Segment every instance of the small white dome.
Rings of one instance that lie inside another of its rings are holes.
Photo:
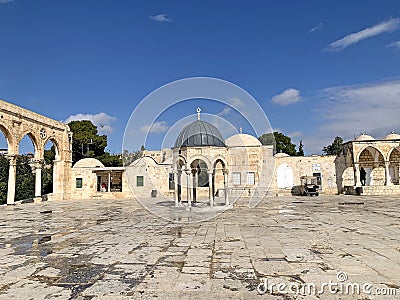
[[[104,168],[104,165],[98,160],[94,158],[85,158],[80,160],[75,163],[74,168],[95,168],[97,167]]]
[[[391,133],[387,135],[384,139],[385,140],[395,140],[400,139],[400,135],[394,132],[391,132]]]
[[[226,139],[225,144],[229,147],[257,147],[262,146],[261,142],[256,138],[255,137],[248,134],[236,134]]]
[[[376,140],[371,136],[366,134],[362,134],[355,139],[357,141],[363,141],[372,140]]]

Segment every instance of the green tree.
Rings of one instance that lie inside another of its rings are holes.
[[[20,200],[32,198],[34,197],[35,183],[35,176],[32,171],[30,164],[30,158],[25,155],[21,155],[17,157],[16,187],[15,200]]]
[[[87,120],[82,120],[80,121],[72,121],[68,124],[70,128],[73,133],[72,156],[73,164],[79,160],[83,158],[91,157],[100,159],[105,153],[105,149],[107,145],[107,135],[99,135],[97,128],[91,121]]]
[[[339,156],[343,151],[343,140],[340,136],[336,136],[334,139],[334,140],[331,145],[325,146],[322,151],[323,151],[324,154],[329,155],[334,155]]]
[[[118,167],[122,166],[122,160],[120,155],[111,154],[107,152],[104,153],[104,154],[99,157],[96,157],[107,167]]]
[[[274,152],[279,153],[285,153],[292,156],[296,156],[297,154],[296,149],[296,145],[291,143],[291,138],[287,136],[282,133],[276,131],[272,134],[273,133],[264,134],[262,135],[258,138],[263,145],[273,145],[274,147]]]
[[[302,140],[300,140],[299,146],[298,150],[299,149],[297,152],[297,156],[304,156],[304,146]]]

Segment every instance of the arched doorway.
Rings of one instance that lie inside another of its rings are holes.
[[[39,154],[37,142],[33,134],[28,132],[19,140],[18,145],[18,155],[16,161],[16,184],[15,182],[16,189],[15,196],[15,200],[21,200],[30,199],[41,195],[41,163],[38,159]]]
[[[57,170],[58,164],[60,160],[59,149],[57,142],[54,138],[49,138],[45,143],[43,151],[42,170],[42,195],[54,194],[58,193],[58,189],[57,184],[58,186],[60,180],[59,177],[59,173]]]
[[[381,152],[377,149],[371,146],[368,146],[360,153],[358,161],[359,163],[359,170],[356,169],[356,172],[361,172],[361,168],[365,169],[366,174],[365,183],[366,186],[379,185],[385,185],[385,163],[384,158]],[[360,174],[356,174],[356,178],[360,178]]]
[[[178,205],[182,202],[183,198],[182,195],[182,191],[183,191],[182,187],[187,185],[184,182],[185,173],[184,172],[185,161],[184,161],[180,156],[176,162],[176,169],[175,169],[173,174],[174,178],[173,179],[175,191],[175,204]]]
[[[226,163],[223,159],[220,158],[216,159],[213,165],[212,181],[212,185],[210,190],[211,194],[211,198],[214,200],[216,196],[220,196],[221,192],[223,192],[224,199],[224,203],[225,205],[229,205],[228,191],[228,174],[227,165]]]
[[[209,177],[208,172],[209,174],[209,170],[207,165],[205,161],[201,159],[196,159],[190,164],[190,168],[192,173],[192,178],[193,182],[192,187],[193,203],[196,203],[198,199],[207,197],[208,199],[208,193],[210,186]]]
[[[277,169],[277,185],[278,189],[291,189],[294,185],[293,170],[290,165],[286,164],[281,164]]]
[[[4,127],[0,126],[0,204],[2,204],[6,203],[7,199],[7,192],[8,188],[7,185],[9,174],[9,163],[7,155],[9,150],[9,144],[7,136],[7,131]]]

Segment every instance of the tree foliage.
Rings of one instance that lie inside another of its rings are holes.
[[[296,149],[296,145],[291,142],[291,138],[287,136],[282,133],[276,131],[272,133],[267,133],[262,135],[258,138],[263,145],[273,145],[274,147],[274,152],[279,153],[285,153],[292,156],[296,156],[297,154]]]
[[[73,133],[73,143],[72,147],[73,153],[73,164],[79,160],[85,158],[95,158],[99,160],[107,167],[115,167],[122,166],[122,161],[120,155],[111,154],[104,149],[107,147],[107,135],[99,135],[97,128],[91,121],[87,120],[82,120],[80,121],[72,121],[68,124],[70,128]]]
[[[72,121],[68,124],[70,128],[73,133],[72,156],[73,164],[79,160],[85,158],[90,157],[95,158],[99,158],[105,153],[105,149],[107,145],[107,135],[99,135],[97,128],[91,121],[87,120],[82,120],[80,121]]]
[[[104,154],[96,158],[98,159],[107,167],[118,167],[122,166],[122,160],[120,155],[111,154],[107,152],[104,153]]]
[[[304,146],[302,140],[300,140],[299,147],[297,152],[297,156],[304,156]]]
[[[30,164],[30,158],[25,155],[21,155],[17,157],[16,185],[15,200],[22,200],[32,198],[34,197],[35,185],[35,176],[33,172],[32,173],[32,168]]]
[[[325,146],[322,151],[323,151],[324,154],[329,155],[334,155],[339,156],[343,151],[343,140],[340,136],[336,136],[334,139],[334,140],[331,145]]]

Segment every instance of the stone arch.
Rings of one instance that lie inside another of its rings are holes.
[[[33,145],[34,151],[34,155],[35,159],[42,159],[43,157],[42,148],[36,136],[30,131],[24,131],[22,133],[17,140],[17,146],[18,154],[20,149],[19,149],[21,141],[22,141],[25,136],[28,136],[31,141]]]
[[[13,204],[15,196],[16,170],[16,160],[19,150],[19,145],[22,139],[27,135],[32,142],[35,154],[34,163],[36,176],[35,189],[35,196],[41,197],[41,179],[42,163],[44,156],[44,150],[45,142],[51,137],[53,144],[57,145],[58,155],[58,159],[56,171],[58,177],[56,184],[56,193],[53,192],[52,199],[56,200],[69,199],[71,194],[70,180],[72,157],[72,134],[67,124],[65,124],[7,102],[0,100],[0,130],[5,134],[8,145],[8,152],[10,161],[7,196],[7,204]]]
[[[288,164],[287,163],[283,163],[277,167],[277,185],[278,189],[285,189],[292,188],[294,185],[294,180],[293,171],[292,167]]]
[[[9,130],[2,124],[0,122],[0,130],[3,134],[5,138],[7,143],[8,150],[9,154],[14,148],[14,142],[13,137]]]
[[[221,161],[226,169],[228,168],[228,164],[227,160],[224,156],[220,155],[216,155],[218,156],[214,157],[212,165],[214,168],[216,164],[218,161]]]
[[[357,161],[359,165],[359,169],[363,168],[366,172],[366,180],[365,185],[384,185],[385,181],[385,161],[383,153],[377,148],[369,145],[362,148],[357,157]],[[357,176],[361,176],[358,173]]]
[[[55,149],[55,160],[57,160],[61,159],[60,147],[60,143],[59,142],[56,138],[51,136],[44,141],[43,146],[43,152],[45,149],[46,144],[50,141],[53,145]]]
[[[354,171],[353,167],[348,167],[343,171],[342,178],[342,186],[353,186],[354,184]]]
[[[400,152],[400,147],[393,147],[388,151],[386,159],[387,161],[391,161],[394,157],[392,157],[393,152]]]
[[[212,192],[214,196],[217,195],[220,190],[224,189],[226,184],[225,179],[225,173],[227,170],[227,163],[226,161],[223,157],[219,156],[218,157],[214,159],[212,167],[213,174],[212,175]]]
[[[388,179],[391,183],[395,185],[399,185],[400,181],[400,147],[394,147],[389,151],[387,160],[389,165],[388,166],[388,170],[389,174],[388,175]]]
[[[199,160],[203,160],[207,165],[207,167],[210,171],[212,167],[212,165],[210,159],[208,157],[201,155],[194,155],[189,158],[191,159],[187,159],[187,165],[189,166],[194,162],[192,161]]]
[[[367,145],[360,149],[360,150],[357,155],[356,159],[356,163],[360,162],[360,158],[363,153],[365,150],[369,151],[374,158],[375,159],[374,155],[375,156],[378,155],[378,157],[382,156],[383,160],[383,162],[385,157],[381,150],[375,147],[370,145]],[[376,152],[373,152],[374,151]]]

